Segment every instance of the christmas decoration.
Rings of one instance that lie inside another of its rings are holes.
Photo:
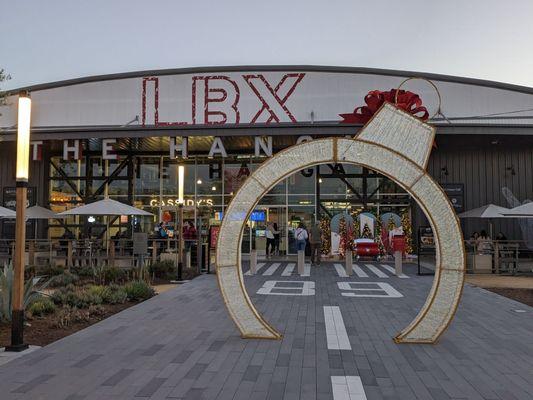
[[[406,209],[402,214],[401,219],[402,226],[405,237],[406,246],[405,249],[405,253],[408,254],[412,254],[413,250],[412,243],[412,231],[410,218],[408,209],[407,211]]]
[[[376,230],[376,241],[378,245],[380,256],[382,256],[386,254],[386,250],[383,241],[383,228],[381,217],[378,216],[376,221],[377,225]]]
[[[365,106],[357,107],[352,113],[340,114],[343,119],[342,123],[359,123],[363,124],[367,123],[376,112],[380,109],[384,102],[394,103],[396,100],[396,107],[409,113],[425,121],[429,116],[427,109],[422,105],[422,101],[418,94],[409,91],[401,90],[398,91],[397,100],[396,97],[397,89],[392,89],[389,91],[381,91],[377,90],[371,91],[365,96],[364,100],[366,104]],[[421,113],[423,115],[415,115]]]
[[[387,231],[389,232],[396,228],[394,221],[392,217],[393,216],[389,217],[387,225]]]
[[[339,253],[343,258],[345,255],[347,250],[355,251],[356,247],[354,239],[354,231],[351,226],[347,224],[345,218],[341,217],[339,224],[339,232],[340,240],[339,249]]]
[[[338,232],[340,237],[339,252],[342,257],[344,257],[345,253],[346,243],[347,230],[345,218],[344,217],[340,219],[339,228],[339,232]]]
[[[331,251],[331,234],[330,221],[328,218],[324,217],[320,222],[321,240],[321,253],[325,255],[329,255]]]
[[[373,234],[370,229],[370,228],[367,223],[365,223],[361,237],[364,238],[372,239],[373,238]]]
[[[357,211],[352,214],[352,215],[354,223],[353,229],[354,235],[354,239],[356,239],[359,237],[360,227],[360,222],[359,215],[361,212],[362,211]]]

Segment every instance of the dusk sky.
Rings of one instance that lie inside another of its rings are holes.
[[[152,69],[204,66],[277,64],[288,65],[320,65],[366,67],[430,72],[500,81],[533,87],[533,0],[501,1],[497,0],[443,1],[412,0],[398,1],[333,1],[273,0],[258,2],[239,0],[217,1],[190,1],[90,0],[10,1],[2,0],[0,10],[0,67],[12,75],[12,80],[3,84],[2,89],[93,75]]]

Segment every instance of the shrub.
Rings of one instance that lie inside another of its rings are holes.
[[[54,313],[56,309],[54,302],[50,298],[43,297],[34,301],[30,304],[26,310],[30,317],[41,316]]]
[[[54,303],[58,305],[67,305],[71,307],[75,307],[81,309],[89,307],[91,305],[97,305],[102,304],[103,300],[99,294],[84,288],[77,288],[72,285],[70,285],[64,288],[61,288],[53,293],[51,297]]]
[[[155,292],[151,286],[144,281],[133,281],[128,283],[123,287],[127,295],[128,299],[135,301],[140,301],[145,300],[154,296]]]
[[[98,305],[92,305],[87,309],[79,309],[75,307],[66,306],[61,309],[57,314],[54,323],[56,327],[64,329],[70,326],[74,323],[85,322],[89,322],[92,317],[99,317],[105,315],[106,311],[102,306]]]
[[[149,268],[149,271],[152,276],[163,279],[168,279],[175,278],[177,269],[174,262],[170,260],[162,261],[152,263]]]
[[[7,263],[1,271],[0,269],[0,321],[4,320],[11,321],[12,312],[11,307],[14,276],[14,270],[11,263]],[[41,278],[33,278],[27,280],[24,285],[23,304],[25,308],[33,301],[41,296],[39,292],[46,288],[50,282],[50,280],[40,284]]]
[[[56,264],[49,264],[44,266],[36,268],[36,273],[39,274],[51,276],[61,275],[65,270],[64,267],[55,265]]]
[[[72,323],[81,322],[85,322],[90,320],[90,313],[86,310],[80,310],[74,307],[75,308],[67,306],[61,309],[57,314],[55,322],[56,327],[64,329],[72,325]]]
[[[93,295],[98,296],[102,298],[103,303],[110,304],[121,304],[127,301],[127,295],[125,291],[122,287],[118,285],[113,284],[108,286],[95,285],[88,287],[88,292]]]
[[[126,275],[125,271],[120,268],[112,266],[110,267],[106,267],[102,269],[102,273],[101,278],[102,282],[106,284],[113,283],[123,282],[125,279]]]
[[[93,268],[88,266],[84,266],[80,267],[72,268],[79,277],[88,278],[94,278],[96,274]]]
[[[68,271],[64,271],[62,274],[52,277],[51,280],[50,286],[53,287],[60,287],[67,286],[72,284],[76,284],[79,280],[79,276]]]
[[[200,275],[200,273],[198,273],[197,269],[193,268],[184,268],[182,274],[182,279],[187,280],[191,280]]]
[[[128,298],[128,296],[124,288],[120,286],[116,285],[110,285],[108,288],[108,293],[106,298],[104,298],[104,302],[108,303],[109,304],[122,304],[126,302]]]

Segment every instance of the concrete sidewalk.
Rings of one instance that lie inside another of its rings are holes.
[[[430,288],[433,276],[415,276],[413,266],[406,267],[408,280],[392,276],[385,267],[360,265],[369,277],[341,277],[332,264],[312,269],[311,276],[302,278],[293,273],[282,275],[289,267],[285,262],[273,267],[272,263],[264,266],[258,275],[245,277],[247,288],[254,302],[268,320],[285,334],[282,341],[242,340],[224,308],[214,275],[202,276],[75,334],[0,367],[0,396],[1,400],[18,399],[83,400],[96,399],[218,399],[223,400],[344,399],[533,399],[533,308],[467,284],[456,319],[437,345],[395,345],[391,338],[409,323],[423,303]],[[348,297],[339,287],[362,284],[374,289],[371,294],[393,294],[388,285],[401,296],[369,297]],[[275,281],[275,289],[265,289],[267,281]],[[299,287],[308,287],[314,290],[304,291]],[[376,270],[386,277],[376,275]]]

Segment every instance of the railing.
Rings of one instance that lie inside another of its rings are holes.
[[[25,266],[62,266],[66,268],[82,266],[114,266],[124,268],[135,267],[140,261],[148,264],[171,259],[177,265],[179,257],[179,239],[175,238],[163,239],[148,239],[145,254],[135,254],[133,240],[122,238],[105,241],[84,239],[80,240],[62,238],[49,240],[27,240],[25,244]],[[198,268],[199,272],[207,269],[209,262],[207,249],[204,238],[200,240],[184,240],[183,263],[184,267]],[[0,239],[0,265],[11,262],[14,254],[14,240]]]
[[[474,273],[516,274],[521,272],[526,273],[533,273],[533,251],[527,248],[524,241],[508,240],[484,240],[476,242],[472,240],[465,240],[465,248],[467,252],[467,272]]]

